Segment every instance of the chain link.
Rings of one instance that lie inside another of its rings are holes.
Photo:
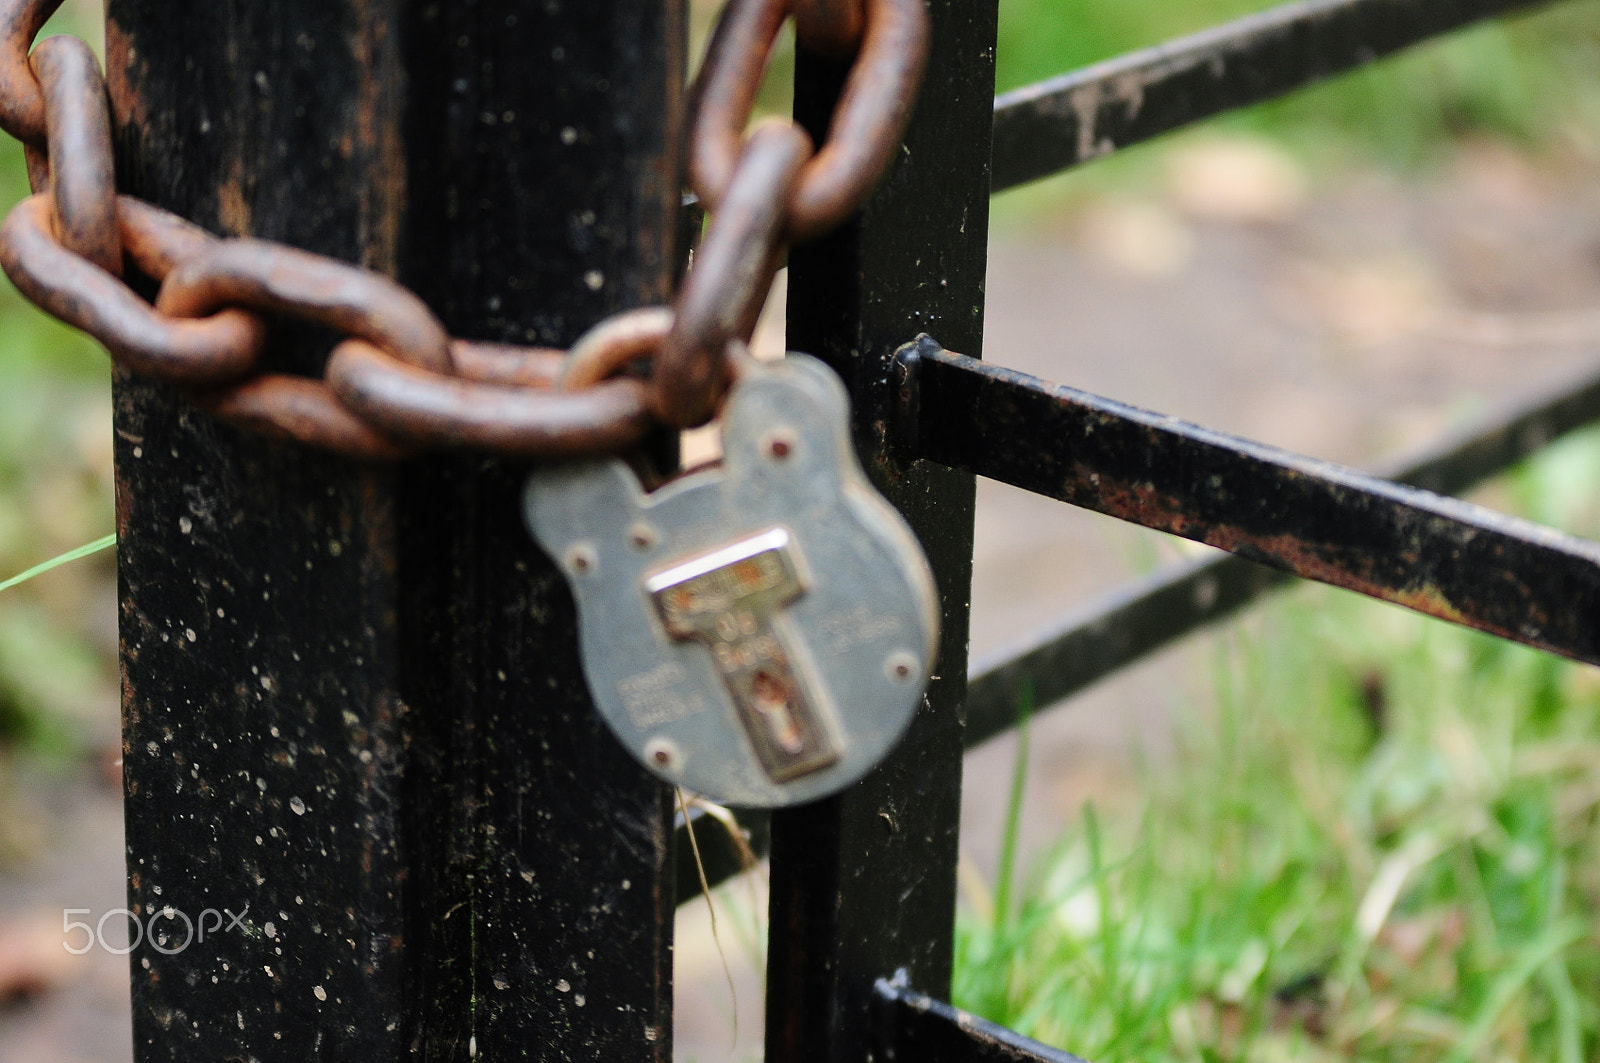
[[[33,191],[0,225],[0,266],[29,301],[99,340],[121,366],[183,389],[202,409],[251,429],[365,459],[394,460],[423,449],[464,447],[536,457],[618,451],[635,443],[656,424],[686,428],[715,416],[791,241],[819,237],[860,207],[893,157],[920,83],[929,34],[923,0],[729,0],[693,91],[688,146],[690,184],[712,217],[674,307],[628,311],[603,321],[567,352],[452,339],[422,300],[384,275],[260,239],[222,239],[152,204],[116,193],[109,104],[103,75],[89,47],[71,36],[32,41],[63,0],[0,0],[0,127],[24,143]],[[774,37],[791,15],[804,48],[855,61],[822,150],[792,121],[768,120],[745,132]],[[320,379],[262,371],[268,314],[319,323],[342,335]],[[125,262],[160,285],[153,306],[121,281]],[[647,358],[653,367],[644,379],[632,370]]]

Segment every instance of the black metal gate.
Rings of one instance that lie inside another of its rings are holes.
[[[131,908],[250,908],[252,932],[173,957],[147,945],[133,955],[139,1059],[670,1059],[672,911],[700,885],[675,855],[673,802],[610,740],[588,704],[574,654],[573,608],[559,576],[517,524],[518,465],[497,459],[433,458],[381,472],[221,428],[155,386],[119,375],[117,411]],[[773,1063],[1072,1059],[944,1005],[950,982],[962,752],[1010,726],[1019,690],[1049,703],[1259,596],[1291,574],[1337,584],[1582,660],[1600,663],[1600,547],[1427,492],[1456,492],[1600,414],[1600,380],[1519,412],[1385,480],[1266,448],[985,365],[980,356],[989,195],[1226,110],[1267,98],[1478,19],[1529,5],[1508,0],[1308,0],[993,100],[994,2],[934,0],[931,72],[896,166],[856,220],[790,256],[789,347],[823,357],[849,384],[863,464],[922,536],[943,596],[943,643],[925,708],[890,761],[840,797],[744,822],[772,860],[766,1052]],[[263,235],[391,272],[420,293],[457,335],[564,345],[603,314],[667,295],[680,216],[669,142],[679,117],[685,36],[681,5],[628,0],[591,7],[512,0],[289,0],[251,5],[110,0],[109,62],[123,178],[128,190],[224,232]],[[966,649],[975,474],[1215,545],[1235,556],[1163,574],[1042,635],[1026,653],[967,672]],[[813,128],[828,121],[845,68],[802,53],[795,110]],[[326,352],[326,337],[304,329],[279,356],[306,369]],[[738,871],[735,853],[707,849],[714,881]]]

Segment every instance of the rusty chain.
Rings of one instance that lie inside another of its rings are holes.
[[[336,260],[261,240],[220,238],[158,207],[116,192],[109,99],[99,63],[84,42],[64,35],[33,41],[62,0],[0,0],[0,127],[24,143],[32,192],[0,225],[0,265],[27,299],[98,340],[121,366],[179,387],[211,413],[252,429],[366,459],[395,459],[422,449],[466,447],[538,457],[615,451],[633,444],[656,423],[681,429],[714,417],[790,242],[815,239],[858,210],[893,157],[914,101],[926,59],[928,26],[923,0],[727,0],[692,93],[687,147],[689,183],[712,218],[673,307],[629,310],[599,323],[568,352],[453,339],[421,299],[385,276]],[[822,148],[792,120],[767,119],[745,133],[774,38],[791,16],[805,48],[854,63]],[[321,379],[265,372],[260,367],[270,315],[316,322],[341,334]],[[127,264],[160,285],[153,306],[120,279]],[[644,378],[629,370],[646,359],[652,367]]]

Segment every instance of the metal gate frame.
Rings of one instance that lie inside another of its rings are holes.
[[[141,918],[224,907],[247,915],[242,932],[171,953],[148,939],[131,955],[138,1059],[670,1059],[672,911],[699,887],[675,862],[674,806],[598,724],[578,673],[571,597],[517,522],[518,463],[443,456],[383,471],[247,436],[201,416],[164,388],[118,372],[116,414],[130,908]],[[1500,418],[1380,480],[1145,413],[980,362],[989,195],[1223,111],[1273,96],[1478,19],[1532,5],[1511,0],[1307,0],[993,100],[995,0],[933,0],[932,70],[897,165],[857,219],[790,257],[789,345],[825,358],[850,386],[863,464],[922,536],[942,593],[944,639],[926,704],[901,748],[864,782],[832,800],[744,821],[773,859],[766,1051],[770,1063],[1074,1059],[949,1007],[962,751],[1009,727],[1020,688],[1050,703],[1298,575],[1337,583],[1587,661],[1600,660],[1600,548],[1431,493],[1460,490],[1600,414],[1600,377]],[[457,335],[564,345],[605,313],[667,297],[683,232],[676,161],[686,34],[681,5],[618,0],[599,9],[507,0],[283,0],[257,5],[108,0],[108,63],[123,186],[220,232],[266,236],[390,272],[419,292]],[[1093,605],[966,677],[975,475],[991,477],[1228,549],[1236,556],[1179,567]],[[820,133],[843,81],[841,64],[800,56],[796,115]],[[327,352],[326,335],[293,328],[275,350],[282,369],[312,370]],[[732,853],[708,850],[713,880],[737,871]]]
[[[1193,122],[1282,94],[1490,16],[1541,5],[1499,0],[1303,0],[1003,95],[978,119],[970,98],[989,89],[993,10],[984,5],[935,6],[935,78],[922,99],[901,164],[853,234],[790,261],[789,347],[823,354],[850,384],[857,403],[858,444],[889,496],[916,517],[946,594],[946,628],[964,635],[970,579],[970,540],[969,509],[956,509],[954,486],[930,516],[924,479],[958,469],[1222,548],[1232,556],[1181,563],[1070,612],[1021,644],[964,670],[946,656],[914,742],[871,780],[821,808],[740,818],[758,845],[770,832],[773,861],[766,1049],[770,1063],[874,1059],[1066,1061],[1077,1058],[952,1009],[948,996],[958,779],[950,758],[1012,728],[1023,693],[1048,706],[1206,624],[1227,616],[1296,576],[1332,583],[1589,663],[1600,663],[1600,546],[1444,496],[1466,489],[1600,416],[1600,375],[1590,375],[1483,421],[1374,476],[1311,460],[982,363],[982,269],[960,255],[986,234],[981,205],[944,199],[981,176],[992,194],[1085,163]],[[801,63],[799,113],[827,113],[828,77]],[[724,852],[718,879],[735,871],[737,854]],[[935,157],[961,175],[932,176]]]

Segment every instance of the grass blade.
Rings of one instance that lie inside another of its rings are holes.
[[[0,583],[0,593],[63,565],[89,556],[111,547],[117,542],[117,535],[111,534],[50,559]]]
[[[1024,685],[1019,694],[1016,713],[1017,723],[1017,746],[1000,852],[994,910],[994,928],[997,937],[1003,937],[1010,922],[1011,901],[1014,890],[1022,809],[1030,744],[1029,723],[1033,710],[1032,685]]]
[[[1462,1039],[1448,1057],[1447,1063],[1468,1063],[1489,1040],[1500,1017],[1516,995],[1546,964],[1556,960],[1564,950],[1585,937],[1587,932],[1582,924],[1568,923],[1552,927],[1531,944],[1520,960],[1496,979],[1478,1013]]]

